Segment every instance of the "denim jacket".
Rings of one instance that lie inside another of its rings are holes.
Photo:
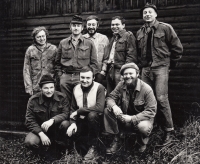
[[[86,38],[81,35],[79,39],[79,42],[75,49],[72,43],[72,36],[62,40],[61,41],[59,45],[56,57],[56,64],[55,68],[57,72],[60,72],[64,70],[66,72],[73,72],[71,73],[80,72],[80,71],[82,68],[82,67],[89,65],[94,69],[95,73],[97,72],[98,68],[97,58],[96,49],[94,44],[91,40]]]
[[[108,108],[112,108],[115,105],[119,106],[124,114],[127,114],[128,104],[129,106],[129,101],[132,101],[133,101],[134,105],[134,109],[137,114],[132,116],[132,121],[134,125],[139,123],[141,121],[145,120],[154,119],[155,116],[157,111],[157,102],[154,95],[153,91],[149,85],[142,81],[143,80],[138,79],[134,93],[133,93],[135,98],[134,98],[131,100],[130,99],[129,90],[128,92],[127,85],[123,82],[125,81],[121,81],[116,87],[109,95],[106,100],[106,103]]]
[[[58,124],[67,119],[68,119],[69,115],[69,103],[65,95],[60,92],[55,91],[53,97],[52,101],[50,103],[49,108],[47,105],[42,96],[42,92],[40,92],[34,95],[29,99],[27,107],[25,124],[30,131],[36,134],[37,134],[42,131],[41,126],[42,123],[49,120],[50,118],[54,119],[54,124]]]
[[[182,45],[179,39],[172,26],[166,23],[160,22],[156,20],[156,21],[152,27],[152,37],[151,44],[152,58],[152,62],[151,67],[154,67],[162,65],[170,65],[170,59],[174,61],[178,60],[182,57],[183,49]],[[145,25],[143,25],[137,32],[136,36],[137,40],[138,56],[138,66],[141,67],[147,66],[146,55],[147,43],[146,45],[144,37],[145,35]]]

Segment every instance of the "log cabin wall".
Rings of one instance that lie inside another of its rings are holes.
[[[106,35],[110,38],[112,35],[110,28],[110,21],[113,16],[120,15],[126,19],[126,29],[131,31],[135,34],[143,23],[142,19],[139,14],[139,10],[148,1],[133,0],[48,0],[2,0],[0,3],[1,20],[0,31],[1,40],[0,44],[1,48],[0,53],[0,120],[11,121],[17,121],[24,122],[26,107],[29,96],[25,93],[23,81],[23,66],[25,51],[32,43],[31,33],[33,28],[37,26],[45,26],[49,31],[50,35],[47,41],[58,46],[60,40],[69,36],[70,35],[69,24],[72,15],[76,14],[80,14],[84,19],[91,14],[97,14],[101,19],[100,27],[98,31]],[[182,58],[175,69],[171,70],[169,82],[169,97],[173,112],[174,118],[183,116],[183,110],[189,110],[192,102],[200,102],[200,21],[200,0],[152,0],[150,1],[158,6],[158,20],[171,24],[177,33],[184,47],[184,53]]]

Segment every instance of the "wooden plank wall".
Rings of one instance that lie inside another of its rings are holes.
[[[28,46],[32,44],[31,32],[34,27],[39,26],[46,26],[50,34],[48,41],[58,46],[60,40],[70,35],[69,24],[72,14],[66,14],[65,16],[53,15],[42,16],[25,18],[5,19],[1,26],[0,35],[1,37],[0,48],[1,46],[0,55],[0,120],[7,120],[24,121],[24,117],[26,108],[27,101],[29,97],[24,90],[23,77],[22,72],[25,52]],[[200,4],[195,4],[195,5],[164,7],[159,7],[158,20],[171,24],[177,33],[184,47],[184,52],[182,60],[178,64],[177,68],[170,71],[169,90],[169,96],[174,116],[183,114],[184,109],[189,109],[192,102],[200,102],[200,26]],[[101,22],[99,32],[106,34],[109,38],[113,35],[110,29],[110,21],[113,16],[120,15],[126,17],[126,29],[131,31],[135,34],[143,22],[139,14],[139,9],[133,9],[133,10],[121,12],[107,12],[97,14],[101,18]],[[95,14],[90,12],[90,13],[81,14],[84,19],[91,14]]]

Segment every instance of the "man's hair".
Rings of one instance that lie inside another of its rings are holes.
[[[93,78],[94,76],[94,71],[92,67],[88,66],[84,66],[81,70],[80,73],[83,73],[91,71],[93,74]]]
[[[39,27],[34,28],[31,35],[35,41],[35,37],[40,31],[44,31],[47,37],[48,36],[49,36],[48,30],[43,26],[39,26]]]
[[[86,22],[90,20],[94,19],[98,22],[101,20],[97,17],[98,16],[92,15],[86,18]]]
[[[118,19],[122,21],[120,22],[123,24],[125,24],[125,19],[121,16],[116,16],[112,17],[112,20]]]

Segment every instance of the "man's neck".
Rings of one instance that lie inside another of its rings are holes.
[[[96,34],[96,32],[92,34],[88,33],[89,36],[92,37]]]
[[[151,27],[152,26],[155,24],[156,20],[156,19],[152,22],[146,22],[147,25]]]
[[[37,46],[38,48],[43,50],[46,46],[46,42],[44,45],[41,45],[37,44]]]
[[[80,38],[81,34],[81,33],[77,35],[72,34],[72,38],[78,40]]]
[[[81,87],[83,91],[84,92],[85,92],[89,91],[92,87],[94,83],[93,81],[92,84],[90,86],[86,87],[83,87],[81,84]]]

